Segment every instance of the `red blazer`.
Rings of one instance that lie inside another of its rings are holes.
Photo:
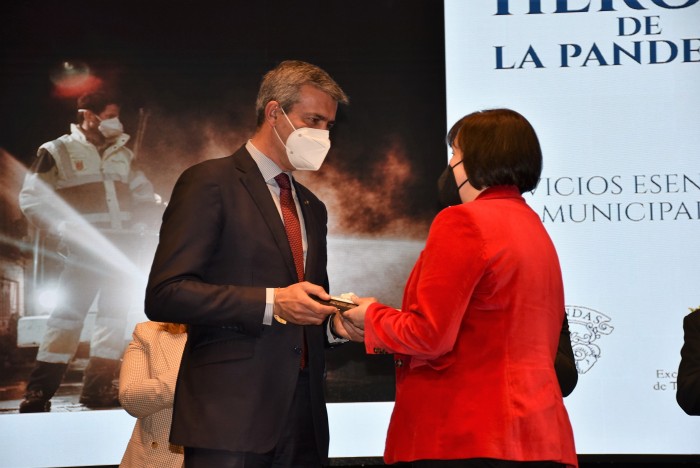
[[[365,321],[365,345],[368,353],[396,353],[396,400],[388,432],[384,457],[387,463],[425,459],[489,458],[524,461],[547,460],[578,466],[572,429],[553,367],[565,308],[561,273],[556,251],[538,216],[525,202],[516,187],[487,188],[475,201],[444,209],[434,220],[425,246],[408,280],[401,311],[378,303],[369,306]]]

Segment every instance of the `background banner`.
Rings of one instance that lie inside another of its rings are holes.
[[[578,386],[565,401],[571,417],[579,454],[698,454],[700,421],[685,414],[675,402],[675,382],[683,336],[682,317],[699,304],[700,250],[697,245],[700,222],[700,133],[697,128],[700,103],[700,5],[697,0],[651,1],[602,1],[506,0],[475,2],[445,0],[445,22],[448,125],[465,114],[485,108],[508,107],[520,112],[533,124],[543,149],[544,168],[539,187],[525,198],[540,215],[557,248],[562,265],[568,316],[579,375]]]

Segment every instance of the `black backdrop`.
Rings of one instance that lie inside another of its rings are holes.
[[[38,145],[65,132],[74,115],[74,99],[56,98],[49,74],[65,61],[84,62],[109,86],[122,92],[130,105],[123,120],[133,132],[136,108],[150,109],[153,125],[145,134],[142,161],[147,168],[165,163],[181,168],[202,157],[202,150],[213,138],[223,150],[231,151],[252,131],[254,99],[262,74],[285,58],[312,61],[329,71],[351,97],[351,105],[341,109],[333,136],[334,146],[329,163],[357,174],[371,156],[398,142],[418,164],[415,171],[436,177],[444,164],[445,100],[442,2],[409,0],[383,0],[343,2],[258,0],[251,2],[201,0],[197,2],[104,2],[64,1],[12,2],[5,10],[0,36],[3,57],[0,66],[0,104],[3,108],[0,145],[17,159],[29,164]],[[413,197],[421,217],[433,211],[433,192]],[[167,196],[174,174],[156,180],[158,189]],[[205,125],[218,130],[206,140],[201,133]],[[184,135],[168,130],[187,128]]]
[[[329,212],[337,214],[329,228],[331,234],[375,238],[396,236],[421,241],[437,209],[435,183],[446,162],[445,132],[446,126],[443,2],[427,0],[291,1],[268,0],[240,1],[46,1],[5,4],[0,39],[0,156],[5,165],[9,159],[29,167],[39,145],[68,132],[69,123],[75,121],[75,94],[59,89],[55,78],[69,70],[85,70],[125,99],[121,117],[134,145],[140,110],[148,116],[136,160],[166,202],[177,176],[187,167],[203,159],[230,155],[254,132],[254,101],[262,75],[284,59],[297,59],[312,62],[327,70],[350,96],[351,104],[339,108],[331,152],[319,175],[306,175],[304,182],[321,196],[334,184]],[[334,373],[336,385],[329,388],[329,401],[384,401],[393,399],[393,362],[390,357],[365,358],[362,346],[348,345],[329,353],[329,375]],[[27,228],[15,205],[21,177],[8,186],[6,171],[0,210],[0,240],[14,238],[19,246]],[[4,337],[0,358],[6,371],[0,385],[11,388],[21,377],[5,382],[11,372],[21,374]],[[12,412],[12,402],[5,401],[4,412]],[[9,243],[0,241],[0,257]],[[31,263],[28,251],[23,253],[27,265]]]

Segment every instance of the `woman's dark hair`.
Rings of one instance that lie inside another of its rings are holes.
[[[463,152],[463,162],[470,184],[478,190],[488,187],[500,185],[516,185],[522,193],[536,189],[542,170],[542,153],[537,136],[532,126],[521,114],[509,109],[491,109],[473,113],[464,117],[453,126],[447,136],[448,144],[453,144]]]
[[[470,116],[468,115],[463,117],[459,120],[451,127],[446,136],[446,142],[447,146],[451,148],[455,142],[456,139],[463,122]]]

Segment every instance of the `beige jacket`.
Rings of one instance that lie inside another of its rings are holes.
[[[186,334],[172,334],[161,329],[161,324],[157,322],[144,322],[136,325],[132,340],[125,352],[119,380],[119,398],[122,406],[129,414],[137,418],[136,424],[122,460],[119,467],[183,467],[183,448],[168,443],[172,414],[172,408],[176,379],[187,336]]]

